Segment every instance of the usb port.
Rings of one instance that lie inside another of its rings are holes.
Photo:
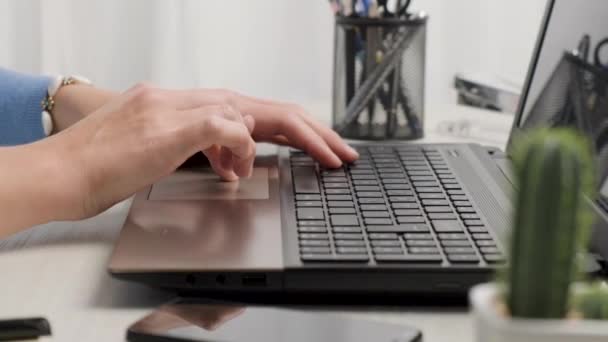
[[[242,285],[248,287],[264,287],[268,284],[267,283],[266,275],[262,274],[250,274],[242,276]]]

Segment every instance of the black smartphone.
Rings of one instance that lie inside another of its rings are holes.
[[[180,300],[163,306],[134,324],[128,329],[127,340],[134,342],[312,342],[422,342],[421,331],[403,326],[351,318],[336,313],[307,311],[266,307],[245,307],[228,304],[211,304],[199,303],[187,300]]]
[[[0,341],[27,341],[40,340],[51,335],[51,328],[49,322],[44,318],[21,318],[23,319],[0,320]]]

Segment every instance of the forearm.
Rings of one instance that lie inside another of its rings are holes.
[[[83,84],[74,84],[76,85],[64,86],[59,90],[55,97],[55,105],[53,111],[53,119],[54,129],[53,133],[59,132],[69,127],[91,113],[96,110],[115,97],[117,93]]]
[[[75,190],[78,191],[76,184],[70,184],[69,178],[72,173],[68,171],[68,166],[57,152],[50,148],[49,144],[43,141],[32,144],[10,147],[0,148],[0,211],[0,238],[16,233],[29,227],[57,220],[68,219],[73,208]]]

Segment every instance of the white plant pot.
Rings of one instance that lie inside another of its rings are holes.
[[[469,298],[474,318],[476,341],[483,342],[608,342],[608,321],[590,320],[547,320],[525,319],[514,319],[501,315],[497,310],[496,304],[498,300],[499,292],[498,287],[492,283],[475,286],[469,293]]]

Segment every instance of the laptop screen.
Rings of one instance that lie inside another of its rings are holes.
[[[523,92],[519,110],[514,123],[510,144],[517,138],[517,133],[535,127],[571,126],[579,129],[592,138],[595,144],[600,180],[600,192],[608,204],[608,176],[608,94],[608,44],[600,50],[600,57],[606,64],[605,68],[594,67],[594,55],[599,42],[608,38],[608,0],[550,0],[533,60]],[[586,35],[590,37],[589,42],[588,57],[584,56],[584,48],[579,51],[578,58],[567,58],[566,52],[578,51],[581,42]]]

